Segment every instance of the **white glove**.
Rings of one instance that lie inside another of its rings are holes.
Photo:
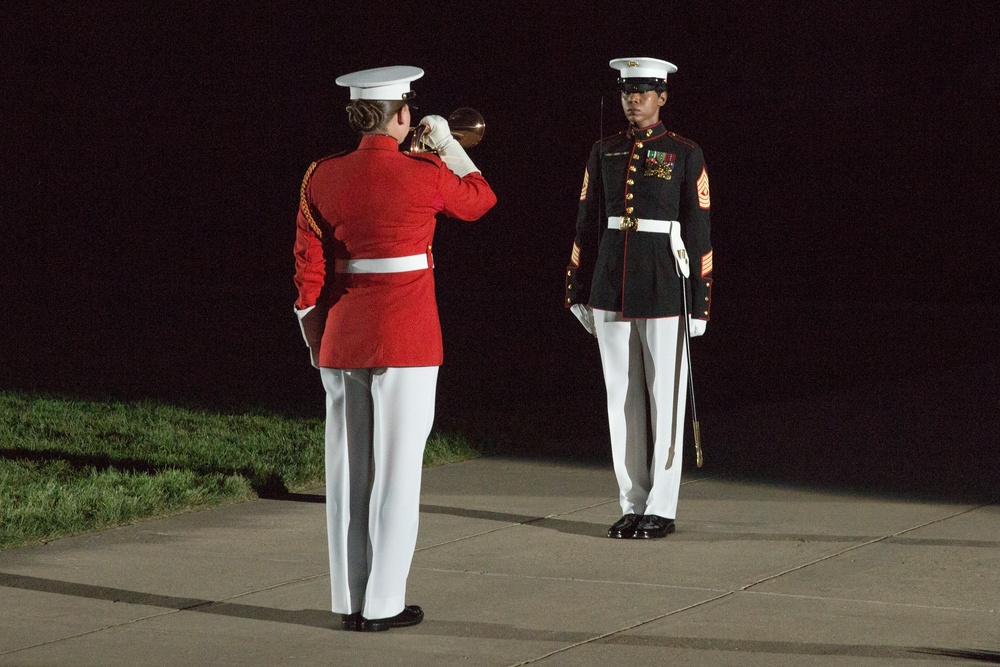
[[[423,118],[420,123],[428,128],[424,135],[424,141],[431,150],[435,150],[444,163],[460,178],[470,173],[480,171],[468,156],[465,150],[452,135],[447,120],[440,116],[431,115]]]
[[[422,136],[424,143],[432,150],[438,150],[449,140],[454,140],[451,134],[449,125],[446,119],[438,115],[427,115],[419,123],[427,127]]]
[[[304,309],[294,309],[298,319],[303,338],[309,348],[311,364],[316,368],[319,368],[319,356],[325,321],[321,312],[316,310],[314,305]]]
[[[689,318],[689,334],[691,338],[703,335],[706,331],[707,327],[707,321],[693,318]]]
[[[577,303],[570,306],[570,310],[577,318],[586,330],[592,335],[596,337],[596,329],[594,320],[593,309],[589,306],[581,303]]]

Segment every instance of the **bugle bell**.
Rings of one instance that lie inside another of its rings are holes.
[[[485,131],[485,122],[481,114],[473,108],[463,107],[456,110],[447,118],[451,134],[463,148],[469,148],[478,144],[481,140]],[[425,139],[426,126],[421,124],[414,128],[410,128],[413,135],[411,139],[409,151],[413,153],[432,152]]]

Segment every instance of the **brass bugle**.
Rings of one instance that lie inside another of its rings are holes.
[[[447,118],[451,134],[463,148],[469,148],[478,144],[481,140],[485,131],[485,122],[481,114],[473,108],[463,107],[456,110]],[[422,152],[432,152],[426,143],[424,135],[428,127],[422,124],[410,129],[412,133],[409,151],[417,153]]]

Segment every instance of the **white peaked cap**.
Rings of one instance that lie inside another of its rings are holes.
[[[651,78],[666,80],[668,74],[676,72],[677,68],[674,64],[660,59],[641,57],[634,58],[618,58],[610,61],[610,67],[619,71],[621,79]]]
[[[343,75],[336,79],[336,85],[344,87],[350,87],[350,99],[384,100],[391,101],[405,99],[410,90],[410,82],[423,76],[424,72],[421,68],[409,66],[391,66],[364,70]]]

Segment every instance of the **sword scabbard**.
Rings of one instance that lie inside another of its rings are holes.
[[[701,468],[703,464],[703,456],[701,444],[700,423],[696,420],[692,421],[696,455],[696,464],[698,468]]]

